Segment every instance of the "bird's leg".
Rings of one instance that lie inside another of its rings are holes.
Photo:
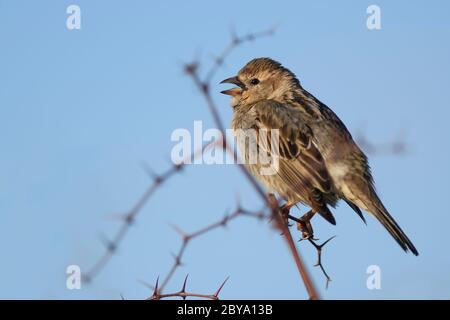
[[[294,204],[286,203],[280,207],[280,212],[283,220],[288,227],[290,226],[289,224],[290,214],[290,210],[293,205]]]
[[[297,228],[302,234],[302,239],[308,239],[313,238],[313,230],[312,226],[310,222],[311,218],[316,214],[316,211],[315,211],[311,209],[311,210],[304,214],[297,222]]]
[[[283,222],[288,226],[289,226],[289,223],[288,222],[291,216],[289,215],[291,207],[295,204],[287,202],[285,204],[278,208],[277,213],[278,211],[280,215]],[[267,197],[269,202],[277,207],[278,207],[278,201],[275,196],[274,194],[270,193],[266,195],[268,196]]]

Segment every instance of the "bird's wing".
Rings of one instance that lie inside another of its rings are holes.
[[[332,185],[332,181],[325,164],[323,157],[313,142],[313,135],[312,131],[307,124],[303,122],[299,111],[284,104],[270,100],[266,100],[257,103],[249,110],[249,114],[254,120],[254,128],[258,132],[261,128],[268,132],[278,128],[279,142],[278,154],[279,160],[279,168],[277,174],[289,188],[292,192],[300,195],[308,204],[313,206],[328,220],[333,223],[335,222],[332,216],[322,198],[322,193],[327,193],[331,191]],[[268,138],[262,140],[260,134],[257,141],[259,147],[272,153],[274,148]],[[266,134],[265,137],[270,137],[270,134]]]

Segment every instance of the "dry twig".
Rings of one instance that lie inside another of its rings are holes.
[[[215,229],[226,226],[230,221],[235,219],[241,216],[247,216],[257,218],[262,220],[265,216],[263,212],[253,212],[242,209],[239,204],[236,209],[230,214],[226,215],[220,220],[198,230],[189,234],[185,233],[178,226],[172,225],[176,232],[180,235],[182,239],[182,243],[176,255],[173,254],[174,262],[168,273],[162,282],[160,289],[162,291],[168,283],[172,277],[178,267],[182,266],[182,259],[187,247],[191,240],[200,236]]]
[[[329,284],[331,281],[331,279],[327,272],[326,272],[322,263],[322,250],[325,245],[330,241],[336,237],[334,236],[333,236],[320,245],[315,242],[316,240],[309,238],[308,239],[308,240],[315,248],[317,252],[317,261],[315,265],[316,267],[319,266],[326,279],[326,288],[328,288]]]
[[[183,285],[180,291],[172,293],[165,293],[167,294],[159,293],[162,291],[158,287],[158,278],[156,284],[154,288],[152,296],[147,299],[150,300],[160,300],[166,298],[179,297],[184,300],[188,297],[193,297],[205,299],[210,300],[219,300],[219,295],[225,284],[228,281],[229,277],[224,280],[216,291],[212,294],[203,294],[187,292],[186,287],[188,275],[186,275]]]
[[[191,155],[182,162],[178,164],[173,164],[171,167],[161,174],[155,174],[150,168],[146,167],[147,172],[153,181],[135,204],[127,213],[121,216],[122,223],[118,231],[110,241],[103,237],[102,243],[104,243],[106,250],[96,263],[91,268],[88,272],[83,275],[84,282],[89,283],[100,273],[116,252],[137,216],[145,205],[159,188],[172,177],[183,170],[186,165],[185,163],[193,156]],[[202,154],[204,150],[213,144],[209,144],[204,146],[195,152],[194,152],[193,157],[197,157],[198,155]],[[213,145],[219,143],[214,141]]]

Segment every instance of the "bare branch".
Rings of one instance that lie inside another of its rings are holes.
[[[262,211],[252,212],[253,211],[244,210],[239,206],[230,214],[228,214],[219,220],[195,231],[189,234],[182,231],[178,226],[172,225],[175,230],[182,238],[182,242],[177,254],[173,255],[174,261],[168,273],[165,277],[161,284],[160,291],[164,289],[176,271],[182,264],[182,259],[185,253],[187,247],[190,241],[216,229],[224,227],[231,221],[241,216],[246,216],[256,218],[261,220],[267,217]]]
[[[163,293],[164,289],[176,271],[180,267],[188,245],[192,239],[199,237],[215,229],[226,226],[230,221],[242,216],[247,216],[260,219],[270,218],[277,230],[281,232],[295,263],[310,299],[319,299],[319,295],[298,251],[288,227],[281,217],[279,203],[275,198],[267,197],[264,191],[256,180],[238,160],[238,168],[254,189],[261,199],[264,205],[264,210],[254,212],[242,209],[240,205],[230,214],[226,215],[218,221],[189,234],[184,233],[179,227],[174,228],[183,240],[178,251],[174,256],[174,261],[169,271],[160,284],[159,276],[153,289],[153,294],[149,299],[156,300],[172,297],[193,297],[217,300],[219,294],[228,278],[222,284],[214,294],[199,294],[186,291],[187,276],[181,290],[175,293]],[[222,134],[222,139],[213,143],[215,147],[219,146],[227,153],[234,156],[235,152],[226,141],[225,128],[215,103],[210,92],[211,80],[224,61],[235,48],[243,43],[252,41],[260,37],[273,35],[274,29],[268,30],[239,37],[233,34],[230,44],[225,48],[220,56],[215,61],[203,80],[198,73],[199,67],[198,61],[185,65],[184,70],[186,74],[190,76],[197,89],[203,97],[217,127]],[[184,168],[185,162],[174,165],[162,174],[158,175],[146,166],[145,170],[152,180],[152,183],[127,214],[123,215],[123,222],[117,233],[111,241],[107,241],[105,252],[87,274],[85,280],[91,281],[105,266],[117,250],[128,231],[130,226],[144,206],[157,190],[169,179]],[[195,152],[194,158],[204,151],[205,147]],[[271,214],[266,214],[267,209]]]
[[[101,239],[107,249],[105,251],[99,259],[83,277],[84,282],[89,283],[100,273],[116,252],[137,216],[145,205],[159,188],[166,182],[176,174],[182,171],[186,165],[186,163],[190,163],[192,157],[196,158],[204,152],[204,150],[212,145],[222,145],[222,141],[216,141],[203,146],[195,151],[193,155],[190,155],[180,163],[174,164],[167,170],[161,174],[156,174],[146,165],[145,170],[152,180],[151,184],[134,205],[126,214],[118,215],[121,219],[122,223],[118,231],[112,239],[113,240],[106,240],[106,236]]]
[[[275,27],[255,33],[251,33],[243,36],[238,37],[233,29],[231,32],[231,42],[225,47],[220,55],[214,59],[214,63],[213,64],[207,73],[205,77],[204,83],[210,83],[217,71],[225,62],[227,58],[233,51],[235,49],[246,42],[250,42],[258,39],[264,37],[272,36],[275,33],[276,29]]]
[[[275,225],[282,233],[295,262],[310,299],[314,300],[319,299],[319,295],[307,270],[303,263],[299,253],[296,247],[289,229],[286,224],[282,221],[279,211],[279,206],[278,201],[270,201],[261,187],[252,175],[248,171],[242,162],[238,162],[238,166],[242,173],[250,183],[265,204],[272,212],[272,217],[275,222]],[[211,77],[207,75],[206,80],[201,80],[198,71],[199,62],[185,65],[185,72],[189,75],[196,86],[199,92],[203,97],[213,118],[214,123],[221,132],[225,143],[224,147],[230,154],[234,156],[234,150],[231,149],[225,139],[226,139],[224,126],[215,103],[210,92],[210,81]],[[226,57],[234,47],[242,43],[242,41],[250,41],[256,38],[255,34],[251,34],[241,38],[233,37],[231,43],[224,51],[223,55]],[[216,68],[212,66],[213,74]],[[231,49],[227,49],[229,46]]]
[[[359,146],[365,151],[369,154],[376,155],[403,155],[408,153],[408,146],[403,137],[399,135],[394,139],[390,142],[382,144],[376,144],[369,140],[366,133],[363,129],[358,129],[355,139]]]
[[[183,299],[184,300],[188,297],[193,297],[206,299],[211,300],[218,300],[219,298],[219,294],[227,281],[229,277],[226,278],[215,292],[214,294],[203,294],[188,292],[186,290],[188,275],[186,275],[183,285],[180,291],[173,293],[168,293],[164,294],[159,292],[158,290],[154,290],[153,295],[147,300],[159,300],[167,298],[175,297],[179,297]],[[156,286],[157,288],[157,282],[156,284],[155,288]]]
[[[328,274],[325,270],[323,265],[322,262],[322,250],[325,245],[330,241],[336,237],[337,236],[333,236],[320,245],[317,244],[314,239],[308,238],[308,240],[315,248],[317,252],[317,263],[314,265],[319,267],[321,267],[320,268],[322,272],[326,278],[326,288],[328,288],[329,284],[331,281],[331,279]]]

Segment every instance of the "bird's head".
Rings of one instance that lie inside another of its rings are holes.
[[[221,92],[222,93],[232,96],[232,106],[241,105],[250,105],[262,100],[269,99],[283,102],[290,97],[292,93],[300,88],[300,84],[294,74],[279,63],[269,58],[258,58],[250,61],[240,70],[236,76],[224,80],[220,83],[230,83],[238,86]]]

